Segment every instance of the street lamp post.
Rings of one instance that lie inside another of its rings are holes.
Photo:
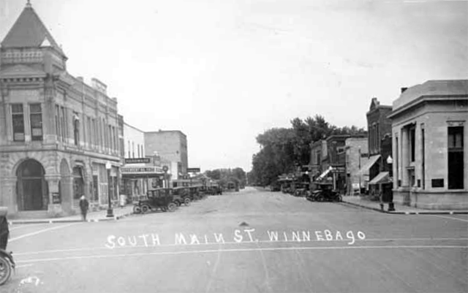
[[[392,177],[393,170],[392,167],[393,169],[392,163],[393,165],[393,160],[391,156],[389,155],[386,161],[389,166],[389,176]],[[392,191],[392,195],[389,200],[389,206],[388,211],[395,211],[393,200],[393,193]]]
[[[112,167],[110,162],[108,160],[105,166],[107,171],[108,179],[108,203],[107,216],[105,217],[114,217],[111,202],[111,179],[110,172]]]

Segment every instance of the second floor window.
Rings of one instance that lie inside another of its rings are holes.
[[[41,104],[30,104],[30,114],[31,132],[31,136],[33,141],[40,141],[43,139],[42,118]]]
[[[80,133],[80,120],[77,112],[74,112],[73,115],[73,121],[74,139],[74,143],[75,145],[79,145]]]
[[[23,105],[21,104],[12,104],[11,106],[12,112],[12,116],[13,136],[13,140],[16,141],[24,141],[25,139],[24,126],[24,122]]]

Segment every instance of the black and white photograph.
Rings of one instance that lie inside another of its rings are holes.
[[[378,293],[468,293],[468,0],[23,0],[0,0],[0,292],[5,293]]]

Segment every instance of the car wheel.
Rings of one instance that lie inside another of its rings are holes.
[[[149,207],[147,205],[143,205],[141,209],[142,213],[147,213],[149,211]]]
[[[5,259],[7,258],[2,256],[0,258],[0,285],[2,285],[7,282],[11,275],[12,268],[10,263],[9,260]]]
[[[141,207],[139,206],[134,206],[133,209],[134,214],[140,214],[142,211]]]
[[[189,199],[188,197],[184,199],[184,203],[187,207],[189,205],[191,201],[190,198]]]
[[[169,212],[173,212],[177,209],[177,205],[173,202],[171,202],[167,207],[167,208]]]

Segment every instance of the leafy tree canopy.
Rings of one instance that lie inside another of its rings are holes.
[[[305,119],[295,118],[290,121],[292,128],[273,128],[266,131],[255,138],[261,147],[260,151],[252,157],[252,171],[248,173],[249,183],[251,184],[268,185],[275,181],[279,175],[291,172],[295,169],[297,165],[305,165],[309,164],[310,158],[310,144],[332,135],[352,135],[365,134],[365,129],[354,126],[337,127],[327,122],[323,116],[319,115],[312,116]]]
[[[230,182],[234,182],[242,186],[245,186],[247,180],[246,173],[242,168],[236,167],[238,168],[230,169],[221,169],[209,170],[205,171],[205,175],[214,180],[218,181],[219,184],[224,187]]]

